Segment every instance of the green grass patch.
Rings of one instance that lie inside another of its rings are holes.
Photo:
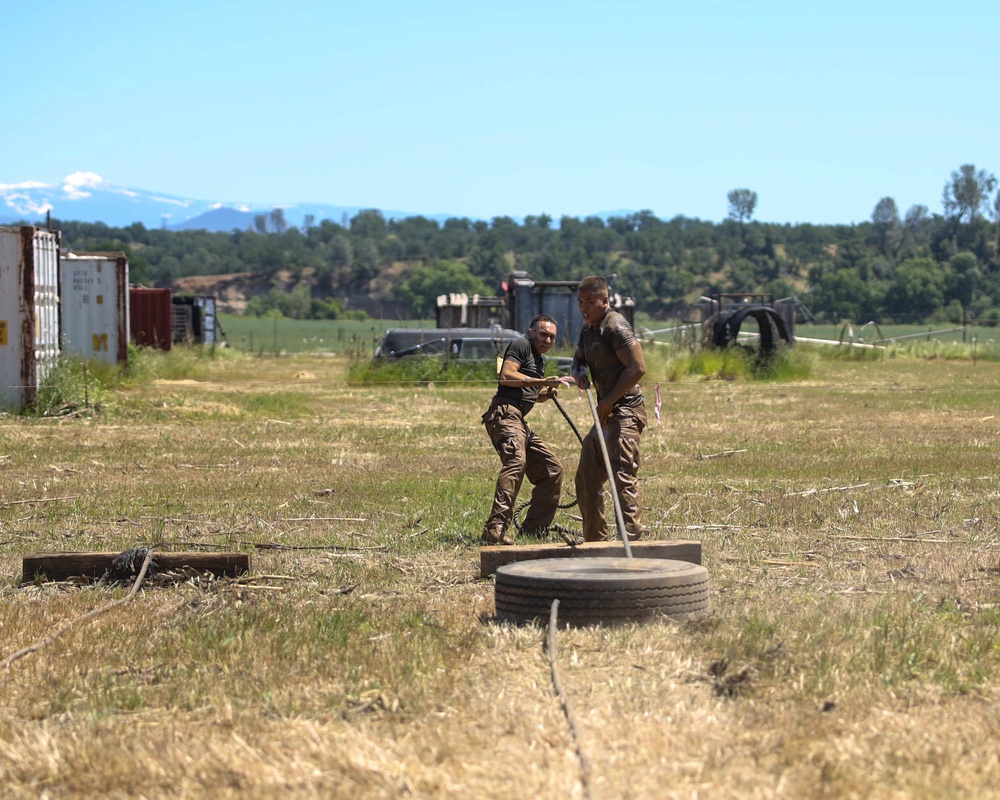
[[[125,375],[119,366],[68,356],[61,356],[55,367],[49,373],[39,389],[37,401],[34,407],[27,409],[27,413],[40,416],[57,416],[71,413],[84,414],[100,413],[111,389],[121,384]]]
[[[237,350],[257,354],[298,353],[311,352],[363,356],[371,356],[386,330],[391,328],[432,327],[436,324],[433,320],[404,320],[382,319],[354,320],[298,320],[287,318],[261,318],[224,314],[219,316],[230,346]]]
[[[462,362],[441,355],[426,355],[391,359],[370,359],[360,358],[352,360],[347,375],[348,381],[353,384],[372,383],[411,383],[477,381],[496,380],[496,360],[492,358],[477,361],[472,363]]]
[[[813,373],[818,360],[814,351],[792,347],[782,347],[765,356],[753,348],[736,346],[723,349],[713,348],[672,348],[660,346],[646,350],[647,376],[662,376],[667,382],[677,382],[692,378],[703,380],[738,381],[770,381],[781,382],[807,380]]]

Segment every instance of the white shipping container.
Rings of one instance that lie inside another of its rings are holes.
[[[217,315],[216,312],[216,298],[213,296],[201,296],[195,298],[194,305],[201,310],[201,341],[206,344],[213,344],[217,341],[216,330]]]
[[[60,259],[60,278],[62,317],[62,344],[64,353],[111,364],[127,363],[129,334],[129,271],[127,259],[123,253],[69,253]]]
[[[57,362],[59,337],[59,298],[58,293],[59,233],[28,226],[18,227],[0,227],[0,407],[16,411],[34,403],[42,383]]]

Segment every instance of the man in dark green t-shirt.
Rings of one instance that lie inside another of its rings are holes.
[[[561,489],[563,471],[561,464],[545,443],[530,429],[525,418],[535,404],[553,398],[558,386],[573,380],[565,377],[545,377],[545,355],[555,342],[557,329],[555,320],[547,315],[539,315],[532,320],[526,335],[512,342],[505,351],[500,371],[498,388],[489,408],[482,417],[487,432],[501,460],[501,469],[497,481],[491,513],[484,527],[482,543],[493,545],[509,545],[514,543],[509,531],[514,515],[514,505],[525,475],[533,485],[529,507],[522,527],[526,534],[538,534],[550,525],[557,510]]]
[[[607,540],[608,536],[602,488],[608,477],[598,436],[604,435],[622,511],[623,520],[629,540],[640,539],[643,533],[638,489],[639,437],[647,422],[643,396],[639,383],[645,372],[643,352],[631,326],[623,316],[610,308],[609,288],[605,278],[590,275],[577,285],[578,304],[584,323],[573,360],[572,372],[580,387],[589,388],[588,367],[597,391],[597,412],[601,429],[594,428],[584,437],[575,485],[585,541]]]

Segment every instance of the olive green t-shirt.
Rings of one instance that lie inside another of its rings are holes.
[[[585,325],[581,332],[578,345],[582,349],[600,400],[614,388],[625,367],[616,354],[618,350],[633,345],[638,341],[631,326],[623,316],[614,310],[610,310],[597,325]],[[617,401],[615,405],[638,407],[644,405],[644,398],[640,387],[637,383],[627,394]]]

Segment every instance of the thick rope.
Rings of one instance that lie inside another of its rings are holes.
[[[571,428],[579,441],[582,445],[583,437],[579,430],[565,409],[559,401],[557,397],[553,394],[551,398],[555,405]]]
[[[154,553],[149,548],[146,552],[141,568],[129,593],[126,597],[112,602],[74,619],[65,621],[46,637],[38,642],[13,653],[0,663],[0,668],[7,669],[16,661],[54,642],[57,638],[74,625],[96,618],[110,610],[128,602],[134,597],[145,578]]]
[[[558,400],[554,394],[550,397],[575,434],[579,442],[582,444],[583,437],[572,419]],[[530,501],[525,501],[516,508],[513,517],[513,523],[516,530],[519,534],[523,533],[522,524],[518,517],[522,511],[530,505]],[[565,541],[569,541],[568,537],[572,537],[573,532],[566,528],[560,525],[554,525],[549,528],[561,535]],[[577,503],[575,498],[567,503],[557,505],[557,509],[563,510],[574,507]]]
[[[530,506],[530,500],[521,503],[515,509],[513,517],[513,525],[518,534],[523,534],[523,523],[520,517],[522,512]],[[560,534],[564,541],[570,541],[567,537],[574,538],[575,532],[560,524],[551,524],[547,530]],[[557,505],[557,509],[564,510],[576,506],[577,502],[575,498],[564,504]],[[582,534],[580,538],[582,542]]]
[[[590,778],[591,768],[588,760],[582,748],[578,727],[574,713],[567,697],[563,691],[556,662],[557,653],[556,640],[559,599],[553,599],[551,606],[548,636],[548,650],[552,683],[567,721],[569,727],[580,766],[580,780],[584,799],[588,800],[591,796],[590,789]]]

